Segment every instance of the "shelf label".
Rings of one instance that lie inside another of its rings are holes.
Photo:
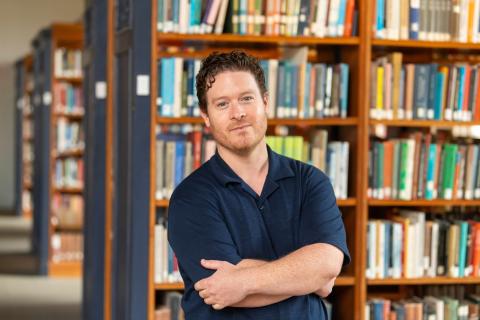
[[[149,76],[147,75],[137,75],[137,82],[136,91],[138,96],[147,96],[150,94],[149,89],[149,83],[150,85]]]
[[[50,92],[48,91],[47,91],[43,93],[43,105],[47,106],[51,104],[52,102],[52,96]]]
[[[97,81],[95,85],[95,95],[96,99],[106,99],[107,95],[107,89],[106,82],[104,81]]]

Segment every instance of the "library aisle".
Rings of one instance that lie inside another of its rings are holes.
[[[81,319],[81,278],[56,278],[34,275],[35,267],[34,257],[30,254],[31,220],[12,215],[0,215],[0,318],[20,320],[39,319],[57,320],[69,319],[73,320]]]

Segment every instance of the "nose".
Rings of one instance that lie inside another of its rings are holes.
[[[234,102],[231,109],[231,119],[240,120],[246,117],[246,113],[245,108],[241,103],[235,102]]]

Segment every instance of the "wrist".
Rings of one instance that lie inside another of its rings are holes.
[[[248,268],[243,268],[239,270],[239,274],[238,274],[240,282],[246,295],[251,295],[256,294],[258,290],[257,283],[258,283],[256,275],[257,275],[256,269],[258,268],[254,267],[246,267]]]

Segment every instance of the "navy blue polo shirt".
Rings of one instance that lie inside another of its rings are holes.
[[[231,319],[241,320],[246,319],[270,320],[289,319],[295,320],[312,319],[326,319],[326,311],[321,299],[315,294],[296,296],[272,305],[256,308],[240,308],[228,307],[219,311],[206,304],[193,287],[196,282],[212,275],[215,271],[203,268],[200,263],[201,258],[227,261],[235,265],[243,259],[276,260],[306,245],[317,243],[328,243],[340,249],[344,254],[344,264],[349,263],[350,258],[346,242],[345,229],[331,184],[327,176],[315,167],[277,154],[268,148],[269,169],[262,192],[259,197],[222,159],[218,153],[183,181],[176,189],[171,198],[169,210],[168,233],[169,241],[178,259],[180,272],[185,284],[185,289],[182,304],[187,319],[202,320]]]

